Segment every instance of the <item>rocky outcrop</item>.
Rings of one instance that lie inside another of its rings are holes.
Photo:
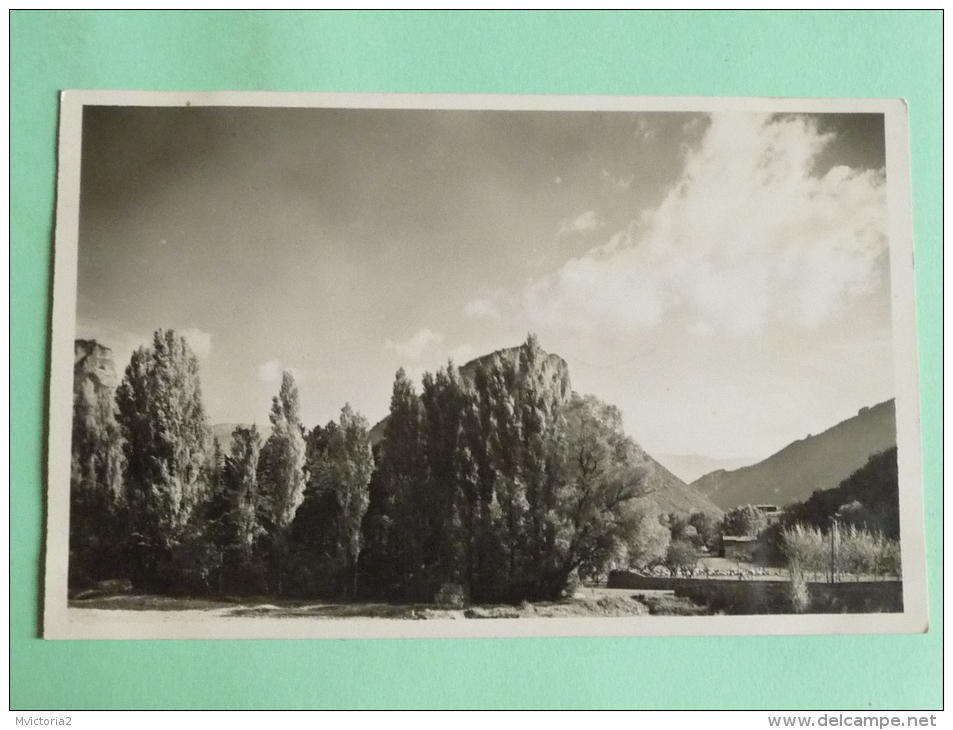
[[[558,399],[564,402],[568,401],[572,394],[568,363],[557,355],[541,352],[542,360],[541,369],[545,383],[551,386]],[[472,360],[460,367],[459,371],[462,378],[472,383],[475,378],[478,368],[482,367],[488,370],[495,366],[504,364],[511,365],[517,363],[522,347],[512,347],[499,350]],[[382,420],[373,426],[369,433],[369,438],[372,445],[379,443],[384,437],[385,426],[390,416],[385,416]]]
[[[106,392],[111,396],[118,384],[113,355],[111,349],[93,340],[77,339],[74,344],[74,393],[82,390],[89,396]]]
[[[541,370],[544,380],[563,401],[568,401],[572,392],[568,366],[565,360],[557,355],[541,352],[542,359]],[[459,368],[461,376],[471,381],[473,380],[479,367],[490,369],[497,365],[517,365],[522,347],[513,347],[496,351],[487,355],[474,359]]]

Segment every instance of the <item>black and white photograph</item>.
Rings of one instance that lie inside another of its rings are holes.
[[[927,630],[907,108],[898,100],[117,92],[66,91],[61,98],[49,413],[47,521],[43,633],[46,638],[352,638],[909,633]]]

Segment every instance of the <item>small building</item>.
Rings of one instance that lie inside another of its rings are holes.
[[[739,562],[752,562],[758,543],[758,538],[749,536],[726,536],[722,537],[723,551],[723,556],[727,559]]]
[[[752,505],[765,516],[768,526],[776,524],[781,518],[783,511],[779,506],[770,504],[763,504],[759,505]]]

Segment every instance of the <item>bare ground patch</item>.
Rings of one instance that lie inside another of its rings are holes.
[[[324,601],[311,599],[281,599],[274,597],[246,597],[198,598],[124,594],[69,601],[69,607],[91,620],[97,615],[114,620],[141,621],[153,612],[162,612],[163,620],[190,619],[205,616],[211,618],[262,618],[366,619],[370,618],[415,620],[458,619],[621,617],[656,615],[701,615],[707,611],[685,599],[678,599],[666,592],[652,592],[634,593],[630,590],[588,589],[574,597],[558,601],[523,603],[517,606],[504,604],[476,605],[461,609],[448,609],[429,604],[404,604],[381,602]]]

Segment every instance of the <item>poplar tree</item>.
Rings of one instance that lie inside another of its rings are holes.
[[[428,523],[431,529],[429,540],[431,545],[430,560],[434,579],[441,583],[462,581],[467,573],[469,539],[465,532],[469,519],[470,504],[467,499],[466,486],[461,480],[461,433],[466,412],[467,395],[457,369],[452,362],[432,375],[424,374],[421,399],[424,413],[424,441],[428,482],[426,507],[430,513]]]
[[[374,463],[368,435],[368,422],[347,403],[341,411],[338,427],[330,430],[327,447],[319,464],[321,490],[332,494],[337,504],[343,543],[344,560],[350,583],[352,595],[356,594],[358,576],[357,571],[358,561],[363,545],[362,524],[369,505],[369,485],[373,473]]]
[[[371,554],[384,556],[384,568],[388,564],[393,566],[393,583],[406,585],[424,573],[425,536],[431,528],[427,503],[427,466],[423,445],[423,408],[421,400],[402,367],[397,371],[392,391],[389,416],[384,427],[384,437],[380,445],[378,474],[381,496],[379,502],[380,514],[373,515],[373,522],[378,528],[374,533],[381,544],[369,546]]]
[[[259,480],[261,484],[263,504],[272,531],[277,553],[277,591],[281,594],[284,565],[284,557],[287,552],[292,522],[303,500],[306,483],[305,466],[306,449],[300,415],[299,394],[293,376],[289,371],[284,371],[279,394],[273,398],[270,420],[272,425],[272,433],[263,447],[259,462]]]
[[[151,347],[143,346],[134,353],[116,394],[119,421],[124,438],[126,496],[129,510],[132,536],[130,550],[139,570],[133,579],[147,583],[166,583],[174,577],[162,573],[169,563],[172,551],[181,541],[195,509],[206,495],[211,434],[203,405],[197,360],[183,337],[170,330],[157,330]]]
[[[231,454],[225,458],[225,480],[231,499],[231,509],[237,533],[236,538],[241,549],[248,555],[262,531],[261,520],[259,515],[261,504],[257,474],[261,443],[261,439],[256,425],[249,427],[238,426],[232,433]]]

